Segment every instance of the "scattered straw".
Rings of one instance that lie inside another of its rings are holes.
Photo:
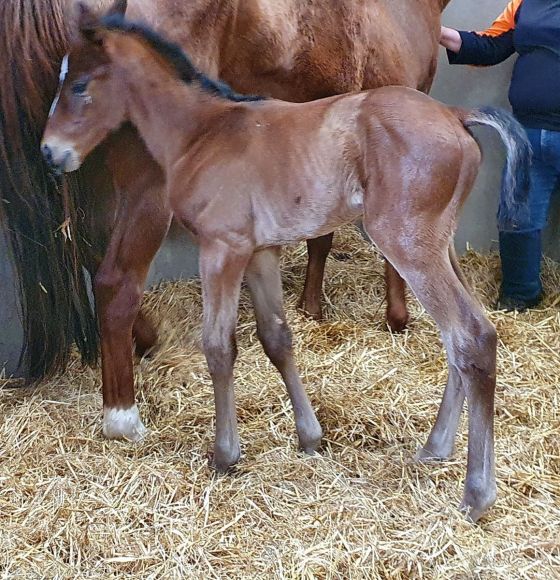
[[[328,265],[326,322],[314,323],[297,313],[294,306],[303,281],[304,248],[287,251],[284,263],[287,311],[294,334],[300,369],[325,433],[323,454],[310,458],[297,452],[292,415],[284,387],[259,347],[248,299],[243,295],[239,326],[239,355],[235,378],[243,453],[239,466],[231,476],[217,476],[206,466],[214,425],[211,385],[199,346],[201,305],[198,281],[165,284],[151,292],[146,301],[166,336],[158,353],[137,366],[140,410],[152,434],[140,445],[102,440],[100,425],[100,373],[73,362],[67,373],[32,391],[5,389],[0,396],[0,570],[5,578],[97,578],[120,577],[165,578],[552,578],[560,576],[560,314],[559,307],[560,269],[547,262],[545,276],[549,297],[541,309],[524,315],[490,313],[500,335],[496,430],[498,503],[478,527],[467,523],[457,510],[465,473],[466,424],[461,426],[455,461],[421,466],[412,461],[415,450],[425,439],[433,422],[446,376],[445,358],[433,322],[413,300],[411,330],[400,336],[387,333],[383,319],[381,261],[353,229],[341,233]],[[487,306],[496,296],[498,259],[469,252],[462,260],[469,278]]]

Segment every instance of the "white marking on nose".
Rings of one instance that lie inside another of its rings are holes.
[[[137,406],[135,405],[127,409],[122,409],[108,408],[104,409],[103,426],[103,434],[110,439],[126,439],[137,442],[143,439],[149,431],[143,424],[140,418]]]
[[[54,99],[51,105],[48,116],[50,118],[54,113],[58,103],[61,94],[62,86],[67,75],[68,71],[68,66],[69,56],[67,53],[63,58],[59,75],[59,83],[57,91]]]

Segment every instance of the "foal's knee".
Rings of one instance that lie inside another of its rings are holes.
[[[293,347],[292,342],[292,333],[286,321],[280,317],[276,316],[274,320],[270,320],[266,325],[260,325],[257,331],[259,339],[262,344],[266,354],[274,365],[282,364],[285,360],[292,352]]]
[[[203,337],[203,349],[211,376],[215,379],[227,379],[231,374],[234,363],[237,356],[237,346],[234,334],[226,337]]]

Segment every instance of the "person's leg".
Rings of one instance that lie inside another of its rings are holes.
[[[536,306],[542,298],[542,286],[540,278],[540,270],[542,253],[541,234],[546,224],[551,194],[558,181],[560,163],[556,166],[550,163],[549,132],[536,129],[526,129],[533,148],[533,160],[531,168],[531,188],[529,193],[530,221],[515,231],[500,231],[499,236],[500,252],[502,272],[502,286],[496,308],[521,311]],[[560,161],[560,139],[559,139],[558,157]]]

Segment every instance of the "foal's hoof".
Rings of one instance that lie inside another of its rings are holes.
[[[420,447],[417,451],[415,455],[415,461],[419,462],[442,461],[448,460],[453,454],[453,449],[449,450],[445,449],[436,450],[428,449],[425,447]]]
[[[106,438],[111,439],[124,439],[135,442],[139,442],[148,434],[148,430],[143,424],[140,418],[138,409],[136,405],[127,409],[122,409],[112,408],[104,409],[103,418],[103,433]]]
[[[311,425],[308,425],[298,431],[299,449],[309,455],[314,455],[316,451],[320,448],[322,440],[322,429],[318,421],[315,418]]]
[[[241,452],[239,444],[225,445],[221,445],[215,444],[213,453],[209,457],[210,466],[220,473],[227,473],[240,459]]]
[[[492,485],[487,488],[466,487],[465,490],[464,496],[459,508],[466,516],[469,521],[476,523],[492,506],[495,503],[497,494],[495,485]]]

